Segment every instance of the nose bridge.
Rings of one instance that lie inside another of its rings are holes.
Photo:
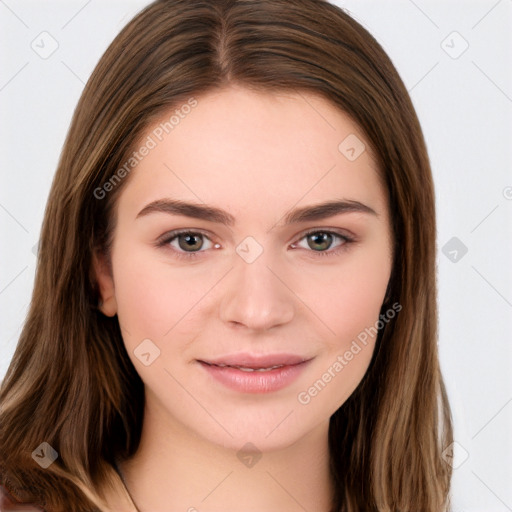
[[[283,276],[279,276],[279,267],[270,251],[265,250],[253,237],[247,237],[237,246],[234,258],[234,268],[229,274],[221,306],[220,314],[223,321],[240,324],[255,330],[268,329],[274,326],[289,322],[293,318],[294,310],[293,295],[282,281],[286,281]]]

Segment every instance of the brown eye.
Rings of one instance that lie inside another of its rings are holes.
[[[171,250],[176,257],[191,257],[198,256],[214,246],[209,237],[204,233],[187,230],[183,230],[181,231],[173,231],[162,236],[157,242],[157,246],[162,248]]]
[[[197,251],[201,249],[203,245],[202,235],[197,233],[186,233],[177,235],[178,243],[179,247],[185,251]]]

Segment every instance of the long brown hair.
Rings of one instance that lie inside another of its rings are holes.
[[[441,451],[452,443],[452,419],[438,360],[436,286],[436,231],[433,182],[423,135],[407,90],[385,52],[371,35],[340,8],[323,0],[159,0],[146,7],[123,29],[103,55],[86,86],[74,114],[51,189],[43,221],[32,301],[16,350],[0,389],[0,480],[21,500],[37,502],[52,512],[102,510],[104,486],[120,482],[112,468],[115,459],[127,459],[138,449],[144,410],[144,386],[126,352],[117,317],[106,317],[97,308],[99,292],[91,267],[94,250],[108,256],[115,222],[113,213],[116,200],[130,176],[111,184],[146,129],[164,113],[205,93],[232,83],[263,91],[315,92],[330,101],[359,125],[376,157],[389,199],[394,241],[394,262],[386,302],[401,304],[401,312],[380,331],[368,371],[353,395],[331,416],[329,434],[331,471],[336,485],[333,512],[441,512],[448,508],[451,468],[443,459]],[[30,455],[44,441],[59,453],[55,462],[43,470]]]

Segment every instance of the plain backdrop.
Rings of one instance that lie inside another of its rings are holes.
[[[438,222],[439,341],[441,363],[455,421],[453,512],[512,512],[512,345],[511,341],[512,313],[512,71],[512,0],[452,1],[403,0],[391,1],[335,1],[371,32],[388,52],[409,90],[423,128],[431,160],[435,182]],[[36,248],[49,189],[75,105],[96,63],[121,28],[148,2],[123,0],[41,1],[0,0],[0,244],[0,381],[13,355],[31,297],[36,259]]]

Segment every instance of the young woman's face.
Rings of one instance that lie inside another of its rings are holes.
[[[262,94],[239,88],[231,88],[196,98],[185,107],[172,110],[143,135],[137,148],[139,160],[117,202],[117,222],[112,250],[113,280],[105,274],[99,276],[106,314],[117,314],[128,354],[145,384],[148,413],[176,432],[194,434],[212,442],[237,449],[250,442],[261,450],[287,446],[318,429],[324,429],[330,416],[343,404],[360,382],[370,362],[376,338],[375,329],[391,272],[392,243],[386,194],[360,129],[345,115],[328,102],[311,94]],[[319,206],[328,203],[339,203],[329,208]]]

